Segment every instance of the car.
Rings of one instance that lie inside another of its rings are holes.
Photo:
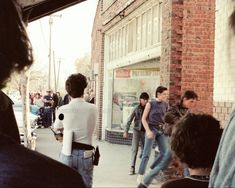
[[[16,98],[12,97],[10,97],[14,104],[13,105],[13,109],[17,123],[19,129],[21,141],[21,144],[25,143],[24,142],[24,131],[23,114],[23,107],[21,99]],[[30,112],[29,116],[30,120],[31,131],[31,135],[36,139],[37,136],[35,132],[34,134],[35,129],[38,127],[36,123],[38,118],[38,116]]]

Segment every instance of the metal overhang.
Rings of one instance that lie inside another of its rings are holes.
[[[18,0],[18,3],[21,5],[23,13],[23,17],[25,21],[31,22],[35,20],[39,19],[43,17],[71,6],[79,3],[84,1],[86,0]]]

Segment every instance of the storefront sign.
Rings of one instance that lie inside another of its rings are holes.
[[[117,69],[119,70],[115,70],[115,74],[116,72],[115,77],[118,78],[130,78],[131,74],[131,70],[127,69]]]

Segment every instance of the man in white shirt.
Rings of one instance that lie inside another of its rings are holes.
[[[96,115],[97,109],[95,105],[87,102],[83,99],[84,90],[87,86],[87,80],[85,76],[79,73],[78,74],[74,74],[69,77],[66,82],[66,90],[71,97],[72,98],[70,103],[59,108],[56,114],[56,120],[53,127],[57,130],[63,130],[64,135],[63,142],[62,150],[60,156],[60,160],[65,164],[78,171],[81,175],[87,187],[92,187],[93,169],[93,155],[92,138],[95,127],[96,121]]]

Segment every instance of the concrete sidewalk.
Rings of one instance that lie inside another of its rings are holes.
[[[128,175],[130,167],[129,164],[130,164],[131,146],[112,144],[102,141],[98,141],[94,140],[94,146],[99,145],[100,152],[101,156],[99,166],[94,166],[94,175],[93,188],[131,188],[137,187],[136,179],[138,175]],[[38,136],[36,149],[37,151],[46,155],[56,160],[58,160],[59,153],[61,148],[61,143],[55,140],[53,133],[48,129],[39,129],[35,132],[37,132]],[[149,187],[159,188],[161,184],[153,184]],[[136,166],[138,171],[140,161],[138,157]],[[148,163],[151,163],[153,157],[151,157],[151,161]]]

